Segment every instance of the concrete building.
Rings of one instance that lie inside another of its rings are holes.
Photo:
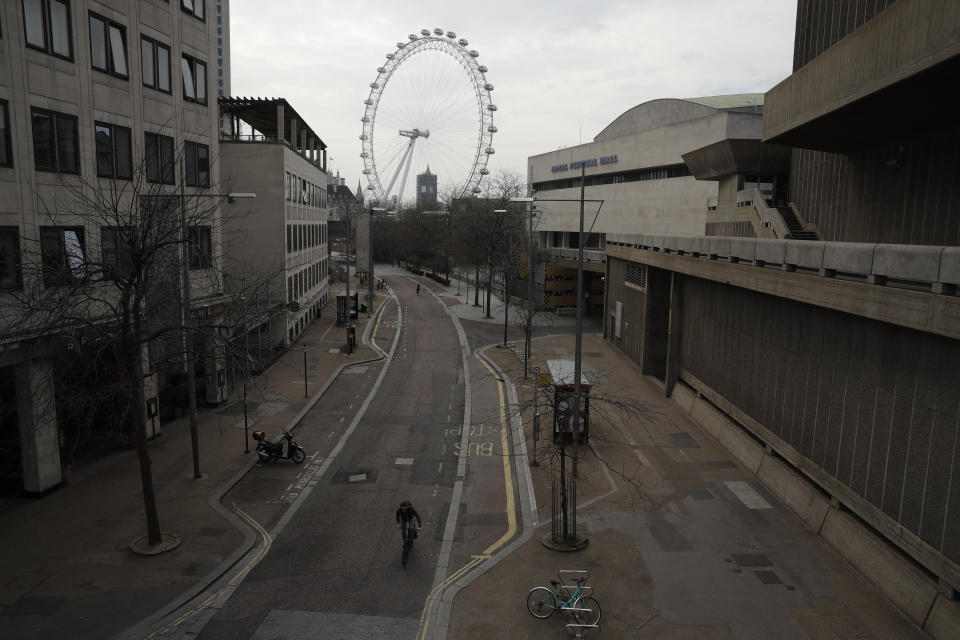
[[[960,13],[953,1],[898,0],[864,5],[837,1],[829,12],[816,0],[798,1],[794,72],[766,94],[762,139],[743,146],[733,140],[691,148],[684,156],[693,175],[720,186],[717,203],[709,205],[704,228],[697,234],[607,233],[605,335],[652,377],[810,527],[862,571],[918,626],[935,638],[960,637],[960,472],[960,380],[957,364],[960,360],[960,182],[955,177],[960,139],[953,88],[960,64]],[[746,185],[746,170],[778,178]],[[785,225],[783,209],[795,215],[797,226]],[[769,145],[791,146],[788,159]],[[781,200],[780,178],[786,178],[786,203]]]
[[[717,199],[718,185],[697,180],[684,162],[683,153],[731,138],[760,139],[763,103],[762,93],[685,99],[658,99],[631,108],[605,127],[592,142],[529,157],[528,182],[539,202],[538,245],[550,252],[552,259],[545,270],[545,281],[536,285],[543,294],[543,308],[564,311],[576,307],[575,285],[581,172],[584,176],[588,199],[604,199],[602,210],[594,225],[597,203],[588,203],[585,210],[585,231],[593,227],[593,233],[586,237],[584,246],[586,307],[588,315],[599,315],[603,310],[604,235],[610,233],[653,233],[694,234],[703,233],[708,201]],[[567,202],[550,202],[551,198]]]
[[[40,493],[62,482],[62,470],[73,462],[81,432],[75,421],[96,418],[93,433],[105,438],[123,432],[123,417],[98,404],[88,415],[63,410],[64,391],[55,385],[54,367],[79,365],[91,344],[109,338],[112,316],[109,296],[69,319],[70,330],[54,331],[48,323],[40,333],[32,333],[23,325],[10,325],[9,317],[24,307],[16,301],[37,293],[93,292],[112,278],[103,265],[123,270],[122,228],[107,226],[79,213],[81,194],[135,210],[174,216],[181,201],[213,203],[205,224],[190,228],[191,250],[188,258],[177,245],[167,269],[152,272],[155,295],[144,300],[148,310],[159,308],[159,288],[179,299],[179,262],[189,260],[194,317],[215,324],[224,299],[217,273],[221,267],[218,205],[206,195],[219,190],[217,119],[212,68],[219,55],[228,70],[228,60],[216,43],[218,25],[211,0],[175,1],[11,0],[0,4],[0,179],[0,419],[0,473],[8,490]],[[183,386],[171,384],[184,368],[164,358],[164,346],[155,341],[144,352],[146,410],[152,435],[159,432],[159,422],[181,403]],[[211,336],[196,335],[201,398],[217,402],[223,392],[222,364]],[[149,331],[179,324],[179,310],[166,299],[164,312],[150,315]],[[161,198],[164,207],[150,207],[141,199],[147,196]],[[226,12],[227,0],[217,0],[216,7]],[[86,380],[94,397],[98,382]],[[109,376],[108,365],[99,374]]]
[[[228,288],[235,293],[253,297],[252,303],[257,312],[247,320],[247,346],[256,352],[256,365],[260,366],[292,343],[328,302],[328,185],[326,145],[285,99],[222,97],[219,102],[222,119],[228,128],[220,133],[222,173],[240,190],[255,192],[257,197],[239,211],[233,210],[224,218],[225,260],[228,264]]]
[[[430,172],[429,165],[422,174],[418,174],[416,178],[416,208],[419,210],[435,209],[437,205],[437,175]]]

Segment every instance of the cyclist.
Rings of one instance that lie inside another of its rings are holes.
[[[401,531],[402,539],[405,539],[404,535],[406,529],[410,529],[412,538],[416,538],[417,534],[414,530],[414,518],[416,521],[416,530],[422,530],[422,525],[420,517],[409,500],[405,500],[400,503],[395,515],[397,526]]]

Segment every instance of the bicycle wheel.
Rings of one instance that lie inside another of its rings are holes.
[[[580,596],[575,603],[574,607],[580,609],[588,609],[591,611],[577,611],[575,617],[580,624],[595,625],[599,625],[601,614],[600,606],[597,600],[591,596]]]
[[[552,615],[558,607],[555,594],[549,589],[545,587],[535,587],[529,592],[526,603],[527,609],[534,617],[542,619],[547,618]]]

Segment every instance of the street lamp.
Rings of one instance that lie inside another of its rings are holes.
[[[573,406],[569,416],[576,422],[570,430],[575,434],[579,432],[580,409],[582,402],[581,380],[582,362],[582,325],[583,303],[583,258],[584,204],[587,202],[600,203],[590,228],[591,233],[604,203],[604,199],[585,199],[585,165],[581,167],[580,194],[579,199],[560,199],[529,197],[525,198],[512,198],[511,201],[536,203],[537,202],[579,202],[578,258],[577,263],[577,293],[574,372],[574,393]],[[572,471],[574,480],[577,476],[577,450],[575,446],[574,450]],[[564,439],[561,433],[561,475],[565,465],[563,461]],[[564,539],[561,544],[566,544],[566,526],[564,526]],[[561,492],[565,495],[566,488],[562,481]],[[566,522],[566,509],[563,509],[562,519]],[[532,216],[531,218],[531,239],[532,237]]]
[[[369,286],[368,307],[368,315],[372,315],[374,294],[374,244],[373,233],[374,213],[377,212],[383,213],[388,211],[384,208],[370,206],[370,214],[368,235],[369,247],[369,263],[368,282]]]
[[[181,298],[181,318],[184,346],[184,354],[187,382],[187,391],[194,478],[198,479],[202,477],[199,466],[199,456],[194,346],[191,323],[191,298],[188,249],[189,237],[186,225],[185,166],[185,157],[180,157],[181,178],[180,187],[180,239],[182,248],[181,259],[182,293]],[[201,194],[193,194],[197,197],[226,198],[229,203],[237,199],[248,199],[257,198],[255,193]]]

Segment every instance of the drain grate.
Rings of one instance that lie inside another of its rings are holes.
[[[759,570],[754,572],[758,579],[764,584],[770,585],[773,584],[783,584],[782,582],[774,571],[764,570]]]

